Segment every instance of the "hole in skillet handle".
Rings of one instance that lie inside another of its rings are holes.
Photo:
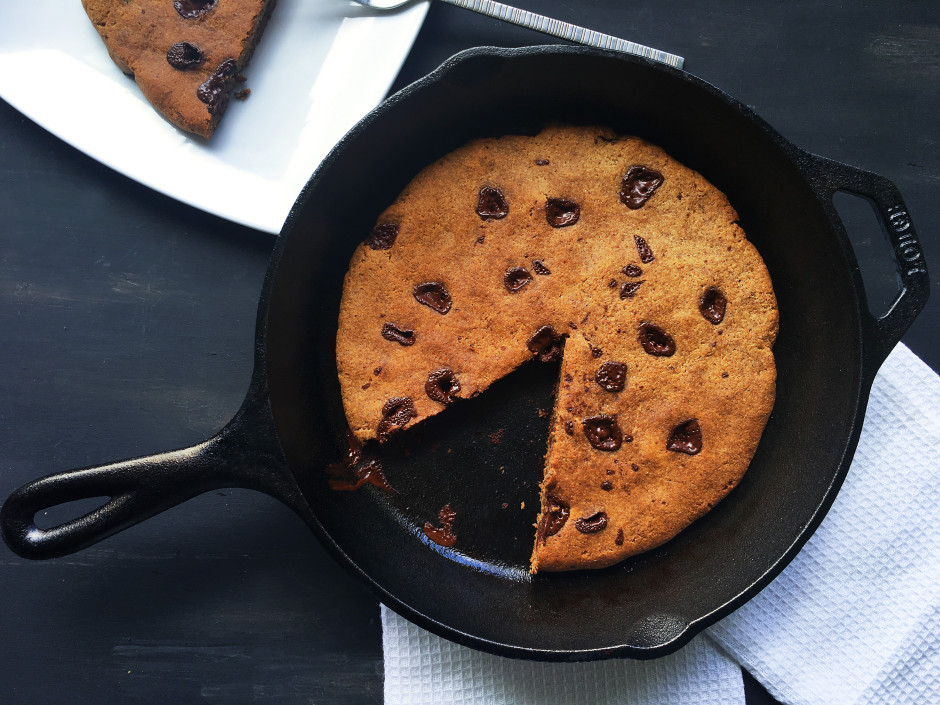
[[[845,192],[865,199],[872,205],[891,246],[900,289],[884,314],[877,316],[871,313],[870,305],[872,294],[866,291],[868,333],[866,337],[865,362],[868,373],[872,378],[884,360],[924,307],[929,296],[929,278],[923,253],[912,219],[896,186],[889,180],[879,175],[821,157],[806,154],[803,162],[808,162],[809,178],[825,201],[824,206],[835,224],[845,232],[833,199],[837,192]]]
[[[898,293],[901,284],[894,258],[890,254],[890,244],[886,241],[884,225],[877,209],[877,205],[867,198],[845,190],[837,190],[833,197],[833,203],[851,242],[858,261],[870,312],[877,317],[885,316]]]

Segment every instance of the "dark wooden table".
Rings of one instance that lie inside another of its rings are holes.
[[[239,406],[249,379],[256,305],[274,238],[176,203],[110,170],[66,145],[0,101],[0,497],[42,474],[190,445],[216,432]],[[221,491],[207,494],[72,557],[29,563],[0,546],[0,704],[81,705],[87,703],[380,703],[383,673],[378,602],[332,562],[299,520],[276,501],[250,491]],[[899,185],[919,231],[936,287],[940,267],[940,5],[917,0],[896,3],[823,1],[785,3],[587,0],[519,0],[518,5],[684,55],[687,69],[749,105],[794,143],[808,150],[880,173]],[[395,86],[417,79],[459,49],[485,44],[516,46],[545,42],[545,37],[435,3]],[[879,310],[896,292],[889,252],[876,220],[866,213],[849,227]],[[936,370],[940,370],[940,297],[935,296],[904,341]],[[746,678],[749,703],[772,702],[758,684]]]

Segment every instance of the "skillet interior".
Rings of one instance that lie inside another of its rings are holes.
[[[862,367],[861,293],[854,256],[793,161],[800,154],[744,107],[690,76],[639,60],[614,58],[577,47],[469,52],[389,101],[347,136],[312,179],[287,223],[268,284],[268,307],[262,321],[272,408],[281,445],[311,510],[307,521],[336,553],[377,588],[383,600],[414,621],[453,640],[506,655],[569,660],[610,656],[655,657],[675,648],[761,587],[794,553],[831,501],[857,440],[856,420],[867,394]],[[345,422],[336,377],[334,346],[342,281],[352,252],[382,211],[421,168],[474,137],[536,132],[548,122],[604,125],[652,140],[725,191],[770,270],[780,309],[781,331],[775,349],[778,371],[777,402],[752,466],[739,487],[713,511],[663,547],[602,571],[527,576],[548,422],[536,410],[549,407],[558,367],[531,364],[484,393],[414,428],[386,462],[387,476],[399,493],[390,497],[371,486],[354,493],[327,490],[324,467],[343,455]],[[420,528],[447,502],[456,509],[460,554],[425,543]],[[494,445],[488,435],[505,428],[501,443]]]

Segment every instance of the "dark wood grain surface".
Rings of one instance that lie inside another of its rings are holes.
[[[255,311],[274,238],[199,212],[138,185],[73,149],[0,102],[0,497],[42,474],[190,445],[211,436],[237,411],[251,371]],[[209,493],[73,556],[46,562],[27,562],[0,545],[0,704],[88,705],[92,703],[347,703],[382,702],[382,668],[378,602],[334,563],[290,510],[261,494],[236,490]],[[520,6],[685,55],[687,69],[747,104],[799,147],[885,175],[899,186],[918,230],[937,290],[940,257],[940,5],[924,2],[654,2],[519,0]],[[423,75],[459,49],[479,45],[518,46],[545,42],[544,37],[435,3],[395,86],[400,87]],[[846,206],[852,236],[878,311],[897,291],[888,247],[873,217]],[[936,295],[903,340],[935,370],[940,369],[940,300]],[[758,684],[747,678],[749,703],[773,702]]]

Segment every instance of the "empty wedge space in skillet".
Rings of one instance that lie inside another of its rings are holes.
[[[662,544],[712,508],[740,481],[755,451],[774,401],[775,369],[771,348],[777,332],[777,308],[767,269],[737,223],[737,215],[722,193],[654,145],[598,127],[551,127],[535,135],[476,140],[423,170],[384,213],[354,254],[344,285],[337,340],[338,371],[347,418],[358,441],[381,441],[459,399],[473,397],[532,357],[562,363],[551,424],[531,572],[605,567]]]

